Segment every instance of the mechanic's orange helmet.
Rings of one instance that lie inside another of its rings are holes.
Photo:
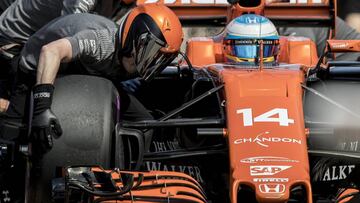
[[[151,80],[154,76],[162,71],[178,54],[183,38],[182,28],[179,20],[175,13],[163,4],[155,3],[147,4],[140,5],[129,12],[122,26],[121,49],[121,54],[125,56],[134,56],[136,68],[140,76],[146,81]]]

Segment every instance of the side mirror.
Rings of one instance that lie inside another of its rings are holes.
[[[342,52],[360,52],[360,40],[327,40],[328,50],[328,51],[333,53]]]
[[[322,55],[319,59],[319,60],[315,68],[314,68],[309,71],[309,75],[316,73],[317,73],[318,77],[322,74],[323,75],[336,77],[337,76],[345,77],[349,76],[354,77],[359,74],[359,62],[355,61],[356,62],[337,62],[327,63],[327,68],[321,68],[321,64],[325,64],[326,59],[328,54],[331,53],[356,52],[360,52],[360,40],[327,40],[327,50]],[[329,65],[333,65],[335,65],[334,64],[339,66],[340,67],[336,68],[333,66],[331,70],[330,71]]]

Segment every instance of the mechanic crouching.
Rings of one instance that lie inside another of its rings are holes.
[[[26,139],[29,118],[32,118],[31,142],[35,153],[44,153],[52,148],[52,138],[61,136],[62,132],[61,126],[56,116],[51,110],[52,99],[54,91],[53,83],[59,71],[64,74],[72,71],[72,62],[79,64],[82,74],[95,75],[110,79],[116,83],[140,76],[145,81],[150,81],[155,75],[159,73],[177,56],[183,37],[180,21],[170,9],[160,4],[147,4],[135,8],[126,14],[121,20],[119,26],[112,21],[100,16],[91,14],[74,14],[61,17],[44,26],[32,36],[28,40],[20,54],[18,65],[18,70],[14,89],[10,98],[10,104],[5,114],[0,117],[0,138],[8,141]],[[144,106],[129,94],[127,108],[122,110],[124,120],[136,121],[152,118]],[[145,147],[149,149],[151,138],[151,131],[145,134]],[[33,99],[32,117],[29,109],[32,97]]]

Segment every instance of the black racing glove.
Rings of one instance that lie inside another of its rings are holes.
[[[142,79],[138,77],[138,78],[131,79],[124,81],[121,82],[121,87],[122,85],[123,89],[129,93],[135,94],[135,93],[139,91],[139,90],[143,84],[143,80]]]
[[[50,150],[53,146],[53,137],[57,138],[62,135],[62,130],[59,122],[57,118],[50,108],[52,103],[52,99],[54,88],[53,84],[40,84],[33,87],[34,108],[32,126],[33,149],[38,152],[44,153]]]

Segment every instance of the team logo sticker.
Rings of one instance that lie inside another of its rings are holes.
[[[254,138],[240,138],[235,140],[234,143],[235,144],[254,143],[255,143],[263,147],[269,147],[269,144],[272,143],[286,143],[297,144],[301,145],[302,143],[302,141],[301,140],[287,137],[279,137],[273,136],[269,136],[267,135],[271,133],[268,131],[266,131],[259,134]]]
[[[331,181],[344,180],[353,172],[356,167],[355,165],[339,165],[337,166],[331,166],[324,168],[327,170],[318,170],[322,172],[320,172],[316,173],[313,178],[314,178],[315,181]]]
[[[266,183],[273,182],[279,182],[277,183],[282,182],[288,182],[289,180],[289,178],[254,178],[253,181],[256,182]]]
[[[261,184],[258,186],[261,193],[267,194],[271,194],[284,193],[286,188],[287,187],[283,184],[272,183],[268,183],[266,184]]]
[[[288,158],[284,157],[270,156],[261,156],[257,157],[253,157],[245,158],[239,161],[242,163],[254,164],[255,163],[273,162],[280,162],[295,163],[299,163],[299,161],[297,160],[292,160]]]
[[[268,166],[250,166],[250,175],[253,176],[269,176],[277,174],[292,167],[293,166],[278,166],[270,165]]]

